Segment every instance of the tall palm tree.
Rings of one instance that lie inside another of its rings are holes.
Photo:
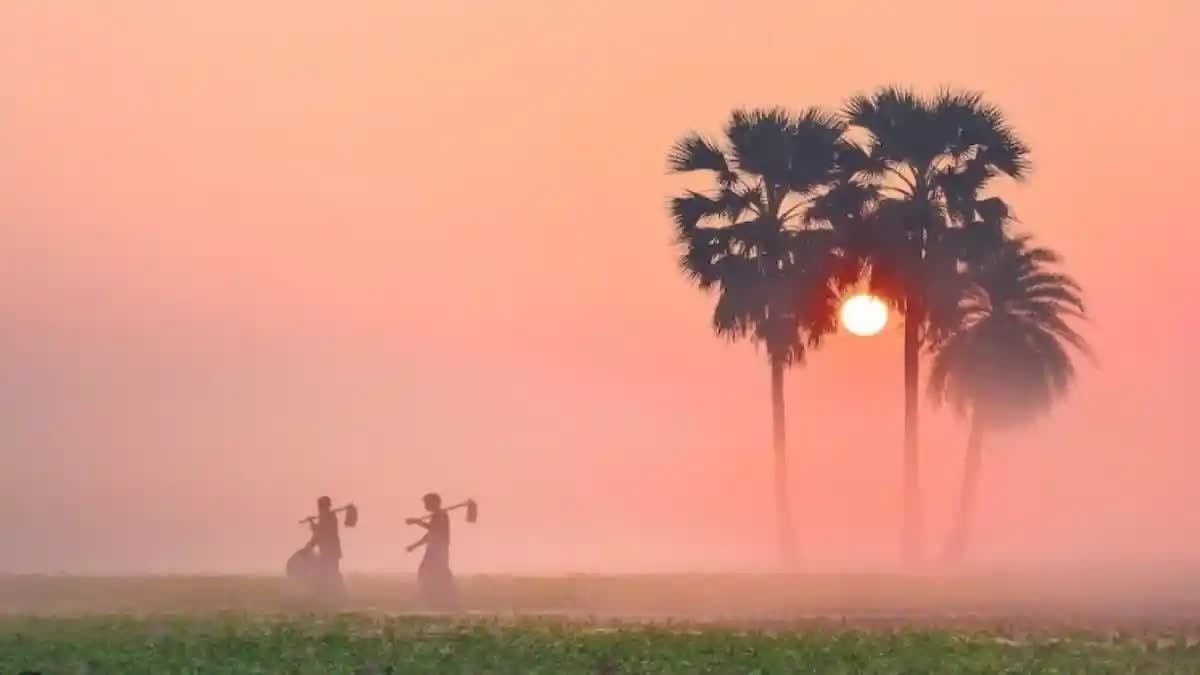
[[[958,511],[946,548],[947,559],[958,560],[965,550],[969,522],[978,482],[984,433],[997,428],[1024,424],[1045,413],[1065,394],[1075,374],[1070,352],[1071,348],[1087,354],[1089,347],[1068,321],[1086,316],[1079,286],[1072,278],[1053,269],[1061,260],[1051,249],[1034,246],[1028,236],[1006,240],[995,255],[967,273],[966,290],[958,304],[956,325],[931,345],[934,355],[929,381],[929,395],[937,402],[949,401],[957,413],[971,420]]]
[[[844,233],[848,248],[869,265],[871,290],[904,312],[905,425],[904,440],[904,554],[910,563],[920,555],[921,540],[918,393],[921,348],[930,333],[939,330],[940,318],[955,301],[951,282],[961,262],[997,246],[1009,211],[1001,199],[982,195],[992,177],[1003,176],[1019,179],[1026,175],[1028,150],[1009,127],[1000,111],[973,92],[946,91],[926,98],[904,89],[884,88],[872,94],[852,97],[844,109],[850,144],[840,155],[841,183],[825,197],[836,204],[820,204],[822,210],[869,215],[834,222]],[[839,203],[856,198],[862,201],[857,206]]]
[[[688,191],[669,202],[681,252],[680,267],[699,288],[718,292],[712,322],[717,335],[733,340],[747,338],[764,346],[770,368],[774,451],[774,493],[781,555],[785,562],[793,561],[796,553],[787,486],[787,462],[783,378],[785,369],[804,360],[805,351],[836,326],[834,289],[830,281],[834,251],[832,230],[815,224],[806,217],[811,199],[833,178],[843,126],[836,116],[812,109],[793,115],[781,109],[732,112],[721,143],[693,133],[682,138],[669,153],[669,166],[676,172],[707,171],[715,177],[715,185],[708,192]]]

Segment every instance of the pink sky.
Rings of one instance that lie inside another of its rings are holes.
[[[1200,149],[1200,94],[1187,75],[1200,60],[1195,2],[908,2],[900,3],[483,1],[35,2],[0,4],[0,549],[0,571],[276,570],[305,535],[294,523],[321,493],[362,505],[363,525],[345,538],[348,569],[409,570],[403,521],[427,489],[481,500],[481,523],[456,530],[460,570],[535,571],[757,567],[770,559],[768,371],[757,353],[710,336],[710,304],[676,272],[665,201],[683,182],[665,172],[666,150],[686,130],[717,131],[732,107],[837,105],[849,94],[889,83],[977,87],[1003,107],[1035,151],[1032,180],[1005,190],[1025,227],[1062,252],[1087,290],[1095,321],[1085,330],[1102,358],[1052,419],[1027,432],[990,440],[979,512],[978,558],[987,562],[1200,556],[1196,482],[1194,254],[1200,238],[1192,167]],[[835,338],[787,381],[797,513],[812,565],[887,565],[897,557],[902,416],[900,333],[895,322],[881,339]],[[930,544],[941,538],[953,501],[965,430],[946,412],[927,410],[923,441]]]

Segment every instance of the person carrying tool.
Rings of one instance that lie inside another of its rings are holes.
[[[315,578],[315,587],[319,595],[327,600],[339,602],[345,599],[345,590],[344,583],[340,570],[340,560],[342,555],[337,514],[331,509],[332,502],[328,496],[322,496],[317,500],[318,514],[316,518],[308,520],[313,534],[304,549],[310,552],[316,547],[317,553],[314,566]]]
[[[454,578],[449,565],[450,523],[448,514],[442,507],[441,496],[435,493],[430,493],[423,496],[423,504],[429,515],[419,518],[409,518],[405,523],[423,527],[427,531],[421,539],[406,548],[409,553],[424,545],[425,551],[418,572],[418,583],[422,599],[427,606],[434,609],[450,610],[457,608],[457,591]]]

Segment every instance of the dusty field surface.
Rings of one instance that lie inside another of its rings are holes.
[[[722,575],[518,577],[478,576],[459,579],[464,614],[479,616],[544,616],[596,622],[692,623],[774,628],[792,625],[875,628],[909,627],[1023,630],[1160,631],[1200,630],[1200,575],[1162,574],[1067,575],[964,575],[952,576],[850,575]],[[282,577],[219,576],[70,577],[66,576],[0,576],[0,613],[12,615],[53,615],[241,612],[282,613],[334,610],[396,616],[423,613],[412,578],[385,576],[348,576],[349,602],[338,608],[321,607]]]
[[[0,577],[0,673],[122,674],[275,673],[313,674],[460,673],[587,675],[648,674],[887,673],[1200,673],[1200,596],[1188,582],[1159,575],[1120,578],[987,576],[686,576],[525,578],[477,577],[461,579],[464,613],[438,617],[420,612],[412,579],[393,577],[350,577],[351,601],[340,607],[321,606],[279,577],[167,577],[99,578],[32,576]]]

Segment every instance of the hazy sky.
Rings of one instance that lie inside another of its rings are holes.
[[[320,493],[361,504],[362,525],[344,537],[348,569],[412,569],[401,547],[416,535],[401,525],[427,489],[480,499],[480,524],[455,529],[458,569],[508,571],[726,568],[759,566],[771,556],[769,376],[761,354],[710,336],[710,304],[677,273],[665,201],[682,183],[665,172],[665,152],[688,129],[715,132],[735,106],[836,106],[849,94],[889,83],[978,87],[1003,108],[1034,149],[1031,181],[1007,190],[1023,226],[1063,253],[1087,291],[1095,321],[1085,329],[1102,359],[1053,418],[1027,432],[989,439],[979,513],[979,558],[992,561],[1200,557],[1195,423],[1197,206],[1194,167],[1200,148],[1200,94],[1190,75],[1200,63],[1197,2],[795,2],[496,0],[455,1],[5,0],[0,12],[0,571],[277,570],[306,534],[296,523]],[[836,338],[787,380],[796,513],[811,564],[887,565],[898,555],[902,387],[900,332],[896,323],[879,339]],[[948,412],[926,411],[923,456],[930,543],[941,538],[953,503],[965,431]]]

